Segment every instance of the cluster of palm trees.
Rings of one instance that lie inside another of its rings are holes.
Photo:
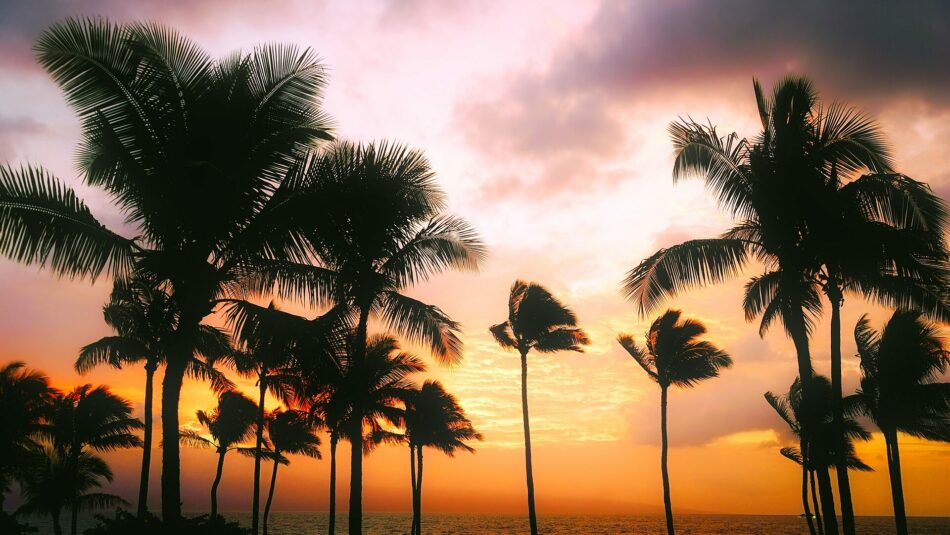
[[[37,59],[63,91],[81,121],[82,135],[77,161],[84,183],[105,192],[125,218],[130,237],[104,227],[69,186],[39,167],[0,167],[0,254],[72,278],[94,279],[106,275],[116,279],[116,293],[105,314],[117,334],[85,348],[77,366],[82,371],[100,362],[118,366],[144,362],[146,373],[146,406],[152,403],[151,380],[158,365],[164,367],[160,409],[162,424],[161,502],[163,519],[171,525],[181,518],[179,397],[185,375],[209,379],[219,392],[231,389],[228,380],[212,367],[219,361],[257,379],[260,392],[254,429],[253,531],[258,532],[261,465],[267,454],[280,461],[272,434],[266,439],[265,392],[306,408],[308,420],[320,415],[331,427],[331,450],[341,438],[351,443],[350,534],[362,531],[362,459],[376,431],[402,422],[397,394],[412,385],[404,376],[422,369],[418,359],[399,353],[393,336],[368,334],[371,317],[410,342],[423,346],[441,363],[456,363],[463,357],[458,325],[442,310],[404,294],[406,289],[448,269],[477,269],[486,251],[468,222],[444,212],[446,200],[423,153],[389,142],[360,144],[333,140],[332,121],[319,107],[327,74],[314,52],[273,43],[215,59],[177,31],[157,24],[118,24],[99,19],[70,19],[47,28],[35,45]],[[317,318],[304,318],[252,303],[269,295],[322,309]],[[144,454],[138,510],[145,510],[149,456]],[[230,334],[205,323],[217,311],[228,317]],[[414,496],[420,500],[421,476],[413,477]],[[149,424],[145,442],[153,442]],[[428,443],[412,443],[417,452]]]

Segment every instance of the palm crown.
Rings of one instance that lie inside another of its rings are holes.
[[[440,382],[427,380],[422,386],[409,392],[406,399],[405,432],[409,444],[414,447],[433,447],[450,456],[458,450],[474,452],[468,441],[481,440],[481,436],[474,428],[455,396],[446,391]]]
[[[542,352],[552,352],[566,350],[582,352],[583,346],[591,343],[584,330],[577,326],[577,316],[542,286],[518,280],[514,283],[511,289],[509,300],[509,314],[506,322],[492,326],[490,331],[501,346],[525,353],[533,349]]]

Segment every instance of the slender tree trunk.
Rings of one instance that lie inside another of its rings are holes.
[[[527,351],[522,349],[521,354],[522,403],[525,453],[526,480],[530,529],[532,535],[538,535],[537,521],[535,505],[534,486],[532,463],[528,401],[527,374]]]
[[[417,495],[415,453],[415,449],[413,445],[409,444],[410,462],[411,486],[412,509],[413,513],[411,530],[410,533],[415,534],[418,521],[417,510],[416,503],[417,505]]]
[[[216,474],[211,487],[211,520],[217,517],[217,491],[222,477],[226,451],[226,450],[222,451],[219,451],[219,456],[217,464]]]
[[[831,357],[832,401],[831,399],[833,435],[836,442],[834,450],[835,455],[836,477],[841,505],[842,527],[845,535],[855,535],[854,514],[850,486],[846,441],[843,430],[842,385],[841,328],[840,308],[843,300],[840,288],[835,281],[831,280],[826,287],[825,291],[831,303]]]
[[[667,411],[668,387],[662,385],[661,390],[661,471],[663,487],[663,494],[665,510],[666,523],[668,535],[674,535],[675,531],[673,517],[670,492],[670,487],[668,469],[668,444],[667,421]]]
[[[363,455],[362,446],[363,438],[362,433],[363,401],[359,392],[353,400],[353,420],[350,424],[351,462],[351,477],[348,515],[349,519],[348,528],[349,535],[362,535],[362,477]],[[356,338],[354,346],[354,363],[353,370],[357,373],[356,382],[362,386],[362,367],[366,352],[368,319],[370,307],[367,303],[360,307],[360,315],[356,331]]]
[[[826,535],[838,535],[838,529],[837,516],[835,512],[835,507],[833,491],[828,467],[822,467],[817,470],[819,489],[819,493],[822,505],[824,528]]]
[[[896,531],[898,535],[907,535],[908,531],[903,491],[899,449],[897,431],[892,429],[885,432],[885,438],[887,449],[887,457],[889,474],[891,486]]]
[[[275,449],[275,457],[268,495],[265,505],[262,525],[263,535],[268,535],[268,519],[275,491],[276,480],[279,463],[276,458],[279,453]]]
[[[330,439],[331,464],[330,469],[329,494],[328,531],[329,535],[335,535],[335,520],[336,498],[336,452],[338,440],[334,432],[332,433]]]
[[[60,511],[57,510],[51,513],[52,521],[53,525],[54,535],[62,535],[62,529],[60,517]]]
[[[162,455],[162,516],[167,524],[175,524],[181,519],[180,468],[179,419],[178,411],[180,395],[183,379],[189,356],[177,355],[175,359],[169,360],[166,366],[162,389],[162,436],[163,440]]]
[[[417,449],[418,469],[416,487],[416,508],[415,515],[417,516],[416,527],[416,535],[421,535],[422,531],[421,529],[422,513],[421,513],[423,474],[423,449],[420,445]]]
[[[259,400],[257,421],[255,454],[252,503],[252,534],[257,535],[259,526],[260,482],[261,458],[262,454],[264,423],[267,369],[264,369],[259,375]]]
[[[147,510],[150,468],[151,450],[153,430],[153,388],[154,374],[156,370],[156,363],[150,361],[145,365],[146,375],[145,395],[144,404],[144,425],[143,448],[139,492],[138,497],[137,512],[138,518],[143,518]]]
[[[804,514],[810,534],[813,535],[817,535],[812,517],[808,499],[808,472],[803,455],[802,472],[802,481],[801,496]]]
[[[811,489],[811,497],[814,510],[817,530],[819,535],[824,535],[824,530],[822,522],[822,514],[820,509],[820,505],[817,494],[815,475],[815,471],[809,469]]]
[[[70,535],[77,535],[78,511],[78,505],[74,502],[70,508]]]

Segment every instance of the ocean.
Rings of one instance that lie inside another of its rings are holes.
[[[808,531],[804,519],[793,516],[727,515],[681,515],[676,518],[677,533],[683,535],[807,535]],[[665,534],[664,517],[656,515],[551,515],[539,517],[539,529],[542,534],[551,535]],[[528,524],[526,515],[468,514],[431,513],[423,516],[423,530],[424,534],[479,535],[503,535],[528,533]],[[273,512],[269,524],[269,532],[273,535],[324,535],[327,529],[327,514],[323,512]],[[404,513],[365,513],[363,532],[367,535],[403,534],[408,532],[412,515]],[[950,534],[950,518],[912,517],[909,521],[910,534]],[[863,535],[881,535],[895,533],[893,521],[891,517],[857,517],[857,532]],[[250,514],[246,512],[223,513],[228,519],[250,525]],[[38,518],[29,520],[43,534],[52,533],[47,520]],[[346,512],[337,517],[337,534],[346,533]],[[81,515],[79,533],[94,522],[90,515]],[[68,515],[64,515],[64,529],[68,523]]]

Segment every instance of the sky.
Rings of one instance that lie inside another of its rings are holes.
[[[486,329],[506,319],[507,291],[516,278],[540,282],[575,310],[594,341],[585,353],[531,355],[528,373],[538,512],[655,513],[662,509],[659,463],[659,391],[615,341],[621,331],[642,337],[653,317],[640,317],[618,290],[624,274],[656,249],[688,239],[716,235],[732,223],[697,180],[672,184],[673,151],[665,127],[681,116],[713,123],[721,132],[753,137],[758,123],[752,91],[753,76],[768,86],[789,73],[810,76],[826,102],[845,101],[876,117],[886,134],[899,169],[950,199],[950,161],[944,155],[950,136],[950,5],[941,2],[813,1],[671,1],[507,2],[490,0],[316,1],[1,0],[0,16],[0,162],[41,164],[76,188],[102,222],[119,227],[123,219],[103,193],[83,186],[74,164],[80,126],[59,91],[33,59],[32,44],[45,27],[68,16],[103,16],[120,21],[153,20],[175,27],[217,56],[276,40],[313,48],[331,73],[323,107],[336,121],[338,137],[360,141],[391,139],[425,151],[449,198],[449,210],[475,225],[491,253],[479,272],[440,275],[410,293],[437,305],[463,324],[464,361],[454,368],[439,367],[431,358],[425,378],[439,378],[459,400],[485,438],[474,455],[427,455],[425,508],[432,511],[521,513],[525,505],[518,357],[496,346]],[[796,373],[793,348],[778,328],[760,339],[757,325],[746,323],[740,308],[743,277],[723,285],[687,293],[668,304],[707,324],[710,338],[730,353],[736,363],[716,380],[670,394],[670,466],[674,507],[680,512],[799,513],[799,469],[777,452],[793,439],[763,398],[764,391],[786,392]],[[98,370],[81,377],[71,368],[80,347],[110,332],[100,317],[110,284],[68,280],[0,258],[0,362],[19,359],[48,373],[60,389],[84,383],[108,384],[142,411],[143,370]],[[901,437],[908,514],[950,516],[950,446]],[[364,508],[371,511],[407,511],[410,506],[407,454],[401,447],[383,447],[364,464]],[[278,510],[326,510],[328,462],[296,458],[280,475],[274,507]],[[852,475],[857,515],[886,515],[891,513],[884,444],[877,432],[857,453],[876,471]],[[184,510],[206,510],[214,463],[211,451],[182,449]],[[850,295],[843,308],[844,388],[854,390],[859,374],[851,329],[865,311],[879,328],[888,313]],[[222,511],[249,509],[252,462],[236,457],[227,460],[220,498]],[[139,451],[107,455],[118,477],[111,488],[134,502]],[[189,382],[183,392],[180,412],[185,426],[196,427],[194,412],[215,404],[207,384]],[[815,367],[828,374],[829,328],[825,320],[811,341]],[[340,507],[345,509],[348,457],[340,452]],[[152,506],[157,509],[159,466],[153,465]],[[287,302],[287,310],[316,314]]]

